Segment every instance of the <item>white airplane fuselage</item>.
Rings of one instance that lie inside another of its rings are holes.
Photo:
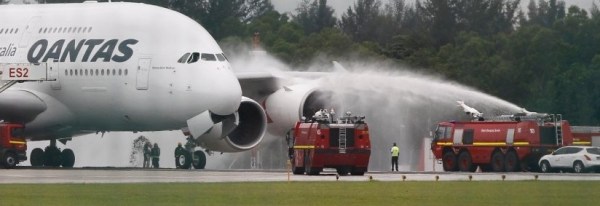
[[[48,107],[31,121],[25,123],[28,136],[32,140],[68,137],[86,133],[110,131],[145,131],[176,130],[186,127],[186,120],[206,111],[220,115],[230,115],[238,109],[242,96],[240,85],[228,61],[221,58],[179,63],[179,59],[186,53],[196,53],[216,56],[223,53],[217,43],[204,28],[191,19],[179,13],[159,7],[135,3],[82,3],[76,4],[4,5],[0,8],[0,63],[31,63],[46,62],[48,66],[48,76],[57,80],[51,81],[18,83],[6,91],[25,91],[34,94]]]

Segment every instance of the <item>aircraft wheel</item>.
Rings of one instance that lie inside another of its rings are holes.
[[[491,163],[490,163],[493,172],[503,172],[505,168],[504,165],[504,155],[499,151],[495,151],[497,152],[494,152],[491,158]]]
[[[48,146],[44,152],[44,165],[47,166],[55,167],[59,167],[61,163],[61,151],[56,147],[52,147]]]
[[[30,162],[32,166],[36,167],[40,167],[44,165],[44,151],[40,148],[37,148],[33,149],[30,155]]]
[[[70,149],[64,149],[61,153],[61,163],[62,167],[67,168],[71,168],[74,166],[75,158],[74,152]]]
[[[183,169],[189,169],[191,166],[192,161],[191,154],[188,152],[184,153],[186,154],[181,154],[176,157],[176,160],[179,166],[178,167],[178,168]]]
[[[2,160],[2,165],[3,163],[4,167],[8,169],[13,168],[17,165],[18,161],[15,154],[11,152],[7,152],[4,156]]]
[[[193,160],[192,164],[195,169],[204,169],[206,164],[206,157],[204,153],[205,152],[199,151],[195,151],[194,154]]]

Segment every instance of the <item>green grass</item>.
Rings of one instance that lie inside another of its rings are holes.
[[[0,205],[162,205],[321,205],[482,205],[597,205],[600,201],[600,182],[568,181],[490,181],[424,182],[374,182],[303,182],[245,183],[193,183],[151,184],[0,184]]]

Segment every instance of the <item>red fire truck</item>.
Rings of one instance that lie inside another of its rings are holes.
[[[0,164],[6,168],[12,168],[16,166],[19,162],[27,160],[26,153],[27,149],[26,140],[21,136],[23,129],[23,125],[19,124],[5,123],[0,123]]]
[[[351,116],[349,113],[337,120],[333,120],[331,113],[325,112],[314,116],[310,121],[301,121],[297,122],[288,139],[292,170],[294,174],[299,174],[318,175],[325,168],[335,168],[339,175],[363,175],[367,171],[371,149],[369,135],[368,126],[364,121],[364,117]]]
[[[592,130],[581,127],[571,127],[567,121],[562,119],[560,114],[542,114],[536,113],[532,115],[519,114],[501,117],[490,120],[485,120],[480,117],[473,121],[455,121],[438,123],[431,145],[435,158],[442,161],[443,169],[447,171],[467,171],[474,172],[478,165],[482,171],[506,172],[521,171],[538,171],[538,161],[543,155],[548,154],[561,146],[570,145],[591,145]]]

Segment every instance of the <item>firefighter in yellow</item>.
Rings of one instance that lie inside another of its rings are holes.
[[[392,164],[392,171],[394,171],[394,167],[397,172],[398,170],[398,163],[399,149],[396,144],[397,143],[393,143],[393,147],[391,148],[392,160],[391,158]]]

